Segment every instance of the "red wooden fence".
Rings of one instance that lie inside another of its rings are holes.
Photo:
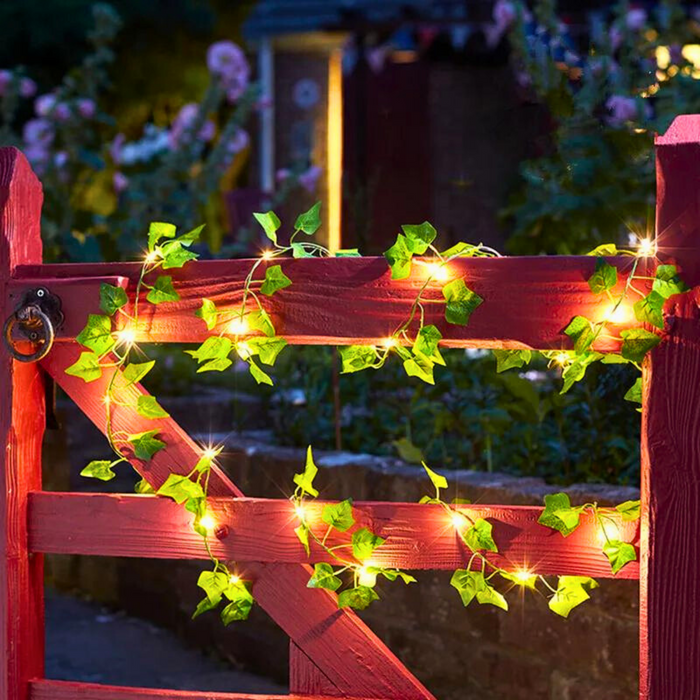
[[[40,231],[41,187],[21,153],[14,149],[0,149],[0,279],[4,320],[14,311],[23,293],[40,285],[61,298],[66,319],[54,347],[40,365],[14,362],[6,350],[0,351],[0,421],[5,447],[0,465],[6,484],[0,491],[0,700],[143,700],[166,697],[183,700],[235,700],[250,696],[121,688],[43,680],[43,552],[170,558],[206,558],[206,554],[185,513],[170,501],[153,496],[48,493],[41,491],[41,442],[44,425],[43,371],[55,379],[103,432],[105,379],[88,384],[63,372],[81,352],[75,338],[90,312],[98,312],[100,282],[119,284],[133,295],[139,264],[42,265]],[[658,700],[700,699],[700,579],[696,570],[700,555],[700,285],[688,295],[668,302],[665,339],[646,362],[642,449],[642,513],[640,565],[628,565],[617,577],[640,579],[641,613],[640,697]],[[351,610],[338,610],[333,592],[306,588],[311,563],[324,560],[324,553],[313,547],[308,558],[293,533],[293,512],[288,500],[248,499],[216,468],[211,479],[212,510],[230,532],[213,546],[216,555],[237,560],[253,583],[254,598],[290,636],[290,698],[382,698],[388,700],[426,700],[433,697]],[[466,328],[447,326],[438,317],[425,319],[441,327],[446,346],[549,349],[568,347],[561,331],[575,314],[594,318],[600,312],[586,282],[596,263],[590,256],[541,258],[467,259],[450,263],[485,300]],[[269,301],[280,334],[298,344],[376,343],[393,331],[422,283],[419,269],[411,279],[392,283],[384,259],[287,260],[285,269],[295,285]],[[657,221],[659,260],[677,262],[691,287],[700,284],[700,116],[678,117],[667,134],[657,140],[659,199]],[[600,550],[595,525],[584,517],[583,526],[567,539],[535,523],[541,509],[528,507],[464,506],[494,523],[494,534],[501,547],[497,563],[511,570],[526,566],[541,574],[574,574],[611,577],[609,564]],[[442,508],[407,503],[355,503],[357,518],[388,541],[374,555],[379,564],[410,569],[453,569],[467,562]],[[239,303],[250,261],[194,262],[172,275],[183,299],[140,314],[138,341],[191,342],[204,340],[203,325],[191,315],[204,292],[224,308]],[[185,473],[202,452],[172,418],[149,421],[148,429],[157,427],[168,446],[147,463],[134,460],[133,467],[156,489],[173,473]],[[128,407],[114,406],[114,429],[139,433],[142,419]],[[624,539],[634,540],[634,525],[625,525]],[[611,260],[624,274],[630,262]],[[146,390],[132,384],[132,398]],[[609,341],[600,351],[616,350]]]

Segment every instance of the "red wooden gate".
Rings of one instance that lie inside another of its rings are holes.
[[[62,299],[65,320],[51,352],[39,365],[14,362],[4,348],[0,353],[0,424],[5,445],[1,466],[6,488],[0,490],[0,699],[5,700],[133,700],[170,697],[185,700],[232,700],[250,696],[121,688],[43,680],[43,553],[207,559],[200,537],[193,532],[186,512],[167,499],[144,495],[72,494],[41,492],[41,442],[44,424],[43,371],[52,376],[103,431],[105,379],[86,384],[63,373],[81,352],[75,340],[89,312],[98,312],[100,282],[124,286],[133,295],[140,264],[42,265],[39,229],[42,188],[20,152],[4,148],[0,152],[0,278],[4,319],[11,315],[25,291],[41,286]],[[640,578],[641,615],[640,697],[661,700],[700,698],[700,581],[696,569],[700,554],[700,292],[700,286],[666,305],[666,339],[646,362],[643,419],[641,561],[625,567],[617,577]],[[293,698],[344,697],[425,700],[433,697],[351,610],[338,610],[333,592],[306,588],[311,563],[324,560],[325,553],[313,547],[309,558],[293,533],[293,507],[288,500],[248,499],[217,469],[210,480],[211,510],[229,532],[214,544],[214,555],[243,563],[256,600],[290,636],[290,688]],[[466,327],[447,326],[438,318],[425,319],[441,327],[446,346],[549,349],[567,347],[561,331],[575,314],[595,318],[598,301],[586,285],[596,262],[590,256],[454,260],[453,264],[485,302]],[[280,302],[276,296],[268,306],[281,335],[294,344],[378,344],[403,316],[421,281],[390,282],[385,260],[376,258],[288,260],[285,269],[295,282]],[[659,199],[657,221],[659,260],[676,262],[689,285],[700,285],[700,116],[678,117],[667,134],[657,140]],[[539,574],[612,576],[597,541],[597,528],[591,516],[566,540],[536,523],[541,508],[464,505],[464,511],[493,521],[495,539],[503,544],[495,562],[513,571],[525,566]],[[405,569],[453,569],[467,565],[465,554],[439,506],[398,503],[354,503],[359,519],[388,541],[376,553],[377,564]],[[193,262],[174,275],[182,301],[150,310],[137,332],[139,342],[201,342],[205,337],[192,312],[204,292],[221,307],[232,307],[240,298],[250,261]],[[171,418],[156,421],[167,445],[148,462],[133,461],[135,469],[156,489],[173,473],[184,473],[202,451]],[[114,429],[137,433],[140,419],[129,407],[114,407]],[[623,274],[630,271],[629,259],[609,259]],[[146,390],[132,384],[132,399]]]

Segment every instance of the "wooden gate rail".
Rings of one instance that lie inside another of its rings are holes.
[[[74,494],[35,492],[29,495],[29,551],[45,553],[176,559],[208,559],[200,538],[191,528],[191,516],[173,501],[153,496],[110,494]],[[537,524],[542,508],[525,506],[456,506],[459,511],[472,518],[487,518],[493,525],[494,538],[499,544],[499,554],[488,554],[489,560],[508,570],[525,570],[544,575],[584,575],[593,577],[638,579],[638,562],[631,562],[615,577],[601,548],[599,527],[591,515],[582,515],[580,528],[566,538]],[[466,567],[472,554],[459,540],[450,517],[441,506],[406,503],[353,502],[353,511],[358,527],[367,527],[387,540],[372,556],[372,564],[405,569],[454,569]],[[225,560],[291,563],[333,562],[332,558],[312,541],[309,558],[294,532],[298,519],[289,500],[246,499],[210,499],[208,508],[217,523],[228,528],[228,533],[211,544],[213,554]],[[622,540],[637,543],[638,523],[618,520],[619,535]],[[326,502],[314,501],[306,505],[306,520],[312,526],[322,523],[321,511]],[[329,546],[350,542],[350,535],[334,532],[326,541]]]
[[[163,498],[119,495],[41,493],[41,439],[44,421],[43,380],[38,365],[21,365],[0,352],[0,423],[5,445],[0,464],[6,487],[0,491],[0,700],[142,700],[168,697],[183,700],[262,700],[274,697],[148,690],[44,681],[43,676],[43,614],[42,551],[195,559],[204,555],[181,510]],[[639,567],[627,566],[618,578],[640,578],[641,625],[640,697],[652,700],[683,700],[700,697],[700,624],[700,578],[697,570],[700,559],[700,295],[696,292],[668,301],[665,339],[646,362],[642,446],[642,512]],[[254,582],[254,597],[290,637],[290,697],[317,698],[342,697],[427,700],[433,697],[351,610],[338,610],[334,593],[307,588],[309,562],[292,533],[294,520],[289,501],[249,499],[217,468],[209,481],[213,508],[230,533],[214,546],[222,556],[235,558]],[[42,265],[39,229],[41,188],[23,156],[12,148],[0,150],[0,295],[4,320],[10,315],[23,291],[41,284],[62,298],[66,320],[55,347],[40,364],[103,432],[106,378],[87,384],[64,373],[81,351],[74,339],[89,313],[98,313],[99,285],[103,280],[123,287],[133,296],[139,264]],[[466,328],[448,326],[428,304],[428,319],[442,330],[446,346],[550,349],[570,347],[562,331],[573,316],[605,314],[586,284],[596,262],[589,257],[453,260],[451,274],[462,276],[485,300]],[[285,270],[295,284],[266,302],[281,335],[293,343],[314,344],[377,343],[390,334],[404,318],[422,280],[419,264],[409,280],[392,283],[383,259],[285,260]],[[700,283],[700,116],[679,117],[657,143],[658,201],[656,230],[660,262],[677,262],[691,287]],[[467,505],[465,512],[490,517],[501,549],[498,560],[503,566],[556,574],[610,575],[589,517],[567,540],[536,525],[539,508]],[[357,503],[358,518],[389,538],[376,553],[378,563],[409,568],[455,568],[466,561],[452,527],[439,508],[415,504]],[[172,274],[183,300],[141,313],[137,337],[140,342],[198,342],[207,336],[202,323],[192,315],[203,295],[225,308],[236,308],[251,261],[195,262]],[[168,446],[146,463],[134,459],[131,464],[156,489],[173,473],[187,473],[203,451],[171,418],[148,422],[148,428],[157,428]],[[136,433],[145,423],[129,406],[114,406],[113,429]],[[625,258],[609,260],[621,270],[621,285],[632,262]],[[146,390],[136,384],[124,390],[130,403]],[[614,353],[617,344],[602,339],[598,350]],[[625,539],[634,539],[633,525],[619,523]],[[312,517],[323,504],[309,504]],[[323,558],[313,549],[311,562]]]

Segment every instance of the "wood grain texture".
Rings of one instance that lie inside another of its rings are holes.
[[[306,695],[340,696],[338,689],[334,686],[318,667],[299,647],[294,641],[290,641],[289,652],[289,691],[294,694]]]
[[[328,696],[315,695],[270,695],[210,692],[186,691],[139,688],[47,680],[36,680],[31,682],[29,700],[328,700]],[[346,696],[347,700],[374,700],[370,698],[361,698]]]
[[[44,659],[43,598],[43,561],[41,555],[30,555],[27,546],[27,492],[41,488],[41,444],[45,422],[43,381],[38,366],[14,362],[4,346],[0,349],[0,430],[3,447],[0,463],[1,485],[0,492],[0,699],[5,700],[27,700],[29,679],[43,674]],[[15,309],[8,301],[7,287],[19,264],[41,262],[42,250],[39,227],[42,198],[41,186],[23,155],[14,148],[1,148],[0,153],[0,288],[2,295],[2,323]]]
[[[200,538],[192,529],[192,516],[171,500],[152,496],[100,494],[70,494],[41,492],[30,494],[29,536],[31,549],[38,552],[176,559],[205,558]],[[493,536],[501,551],[488,554],[493,563],[509,570],[527,569],[540,574],[613,577],[608,561],[601,551],[600,531],[593,517],[584,514],[578,530],[567,538],[537,523],[542,508],[525,506],[458,506],[459,511],[472,519],[483,517],[493,524]],[[453,570],[467,565],[471,554],[458,537],[450,518],[440,506],[409,503],[357,502],[352,505],[357,525],[346,533],[331,533],[327,542],[329,546],[348,544],[355,528],[366,527],[387,540],[374,554],[371,560],[378,565],[413,570]],[[287,563],[334,562],[333,558],[313,543],[309,558],[293,531],[299,522],[290,501],[282,499],[211,499],[210,511],[217,524],[226,526],[228,534],[211,544],[216,557],[242,562]],[[307,504],[307,522],[321,538],[328,527],[320,520],[324,501]],[[637,523],[617,521],[619,538],[633,543],[638,540]],[[638,579],[638,564],[632,561],[615,578]]]
[[[443,304],[426,303],[426,323],[433,323],[443,332],[445,347],[526,347],[546,349],[569,347],[569,340],[561,332],[578,313],[596,321],[608,311],[600,297],[592,294],[586,281],[594,271],[595,257],[538,257],[527,258],[461,259],[450,262],[450,275],[463,278],[484,300],[465,327],[446,324]],[[334,259],[284,259],[281,265],[293,282],[292,286],[262,300],[276,322],[277,332],[293,344],[376,344],[391,334],[407,318],[411,305],[426,278],[426,267],[415,263],[410,279],[392,282],[386,261],[382,258],[338,258]],[[235,309],[241,299],[244,281],[253,260],[191,262],[181,270],[170,270],[182,301],[157,305],[143,304],[137,335],[140,342],[202,342],[208,334],[204,323],[193,315],[205,296],[224,309]],[[140,268],[139,264],[110,263],[31,266],[22,268],[22,274],[31,280],[114,276],[130,279],[129,290],[133,295]],[[602,336],[597,346],[602,351],[614,351],[619,345],[613,338]],[[86,310],[78,299],[77,307],[67,303],[67,315],[86,318]],[[630,257],[608,259],[623,272],[631,269]],[[443,300],[440,283],[426,293],[426,299]],[[619,284],[620,290],[625,280],[622,273]]]
[[[676,117],[667,134],[656,139],[657,165],[657,227],[660,256],[678,262],[685,280],[696,287],[688,294],[671,298],[665,306],[667,337],[644,364],[644,408],[642,428],[642,507],[640,593],[640,697],[646,700],[677,700],[700,697],[700,673],[698,663],[700,656],[700,579],[697,568],[700,549],[700,325],[700,210],[700,115]]]
[[[246,567],[245,575],[253,580],[253,592],[257,601],[319,668],[342,695],[376,697],[391,700],[428,700],[433,697],[406,669],[392,653],[351,610],[338,611],[335,595],[317,596],[315,590],[306,587],[310,573],[309,567],[298,565],[265,564]],[[156,454],[150,462],[131,460],[134,467],[154,488],[158,488],[170,473],[189,473],[203,452],[171,418],[151,421],[141,418],[131,407],[115,407],[113,417],[115,429],[133,433],[158,427],[167,447]],[[107,377],[86,385],[82,380],[65,374],[65,369],[77,359],[81,349],[74,343],[58,344],[41,364],[103,433],[105,429],[105,413],[102,401],[106,389]],[[240,490],[217,468],[212,471],[209,493],[213,496],[242,496]],[[125,402],[134,404],[138,393],[148,393],[139,385],[132,385],[122,396]]]

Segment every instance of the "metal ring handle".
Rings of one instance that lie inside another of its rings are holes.
[[[10,316],[4,324],[3,337],[6,348],[13,358],[19,361],[28,363],[38,361],[47,355],[51,349],[55,338],[55,332],[50,318],[38,306],[32,305],[23,308]],[[39,320],[44,331],[43,337],[29,340],[40,344],[39,348],[32,354],[22,354],[15,349],[12,334],[15,324],[20,321],[27,320],[32,317]]]

